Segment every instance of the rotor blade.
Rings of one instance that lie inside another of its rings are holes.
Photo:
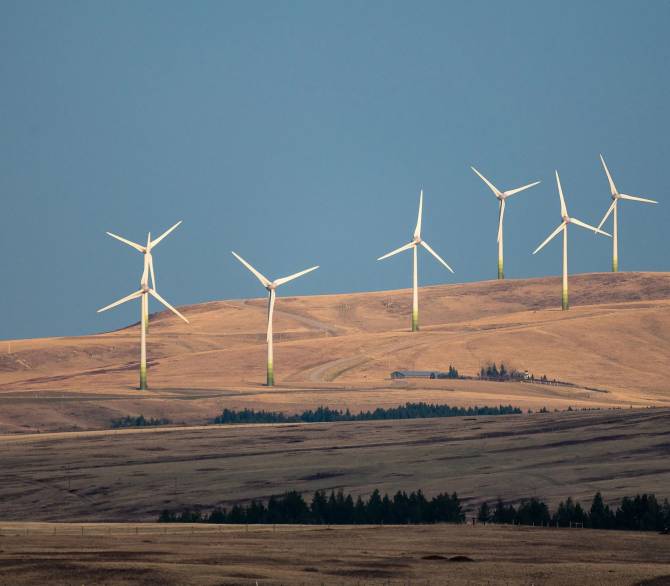
[[[149,289],[149,293],[154,297],[161,303],[170,310],[187,323],[189,323],[188,319],[185,317],[176,309],[171,305],[164,299],[153,289]]]
[[[453,269],[424,241],[421,241],[421,245],[430,253],[442,264],[452,273],[454,273]]]
[[[497,240],[499,243],[502,237],[503,227],[503,221],[505,209],[505,200],[501,198],[500,202],[499,219],[499,224]]]
[[[415,245],[414,242],[411,242],[394,250],[378,258],[377,261],[382,260],[392,256],[401,252],[405,250],[409,249]]]
[[[155,271],[154,269],[153,260],[152,256],[149,255],[149,267],[152,284],[152,287],[155,291],[156,289]]]
[[[241,257],[233,251],[232,254],[257,277],[265,288],[272,282],[268,279],[253,267],[246,261]]]
[[[500,196],[503,194],[494,185],[475,168],[471,166],[471,168],[486,184],[492,191],[496,196]]]
[[[143,289],[133,293],[109,305],[97,310],[98,313],[102,312],[139,297],[143,294]]]
[[[317,265],[286,277],[280,278],[275,280],[274,283],[277,286],[281,285],[319,268],[319,266]]]
[[[609,216],[613,211],[616,206],[617,201],[615,198],[601,221],[598,226],[598,229],[600,229]]]
[[[607,176],[610,187],[611,193],[613,195],[617,195],[617,190],[607,166],[602,155],[603,154],[600,154],[600,158],[605,171]]]
[[[421,188],[420,194],[420,198],[418,215],[417,222],[414,233],[414,238],[420,237],[422,222],[422,215],[423,195],[423,191]]]
[[[652,203],[657,204],[658,202],[657,201],[645,198],[623,194],[619,194],[619,197],[626,200],[643,202],[648,203]]]
[[[560,201],[561,205],[561,216],[563,217],[567,216],[567,210],[561,185],[559,175],[557,169],[555,172],[556,176],[557,184],[559,192]]]
[[[156,239],[152,241],[151,242],[151,247],[153,248],[168,235],[182,223],[181,219],[180,221],[167,230],[160,236]]]
[[[557,235],[559,234],[561,230],[565,227],[566,223],[562,222],[535,250],[532,254],[536,254],[538,252]]]
[[[515,189],[503,192],[503,196],[505,197],[509,197],[513,195],[518,193],[535,186],[542,182],[541,181],[538,181],[531,183]]]
[[[595,232],[606,236],[610,237],[612,235],[600,229],[583,222],[575,218],[570,218],[570,222],[584,228],[591,230]]]
[[[275,290],[270,290],[268,306],[268,319],[267,334],[266,339],[268,343],[272,340],[273,332],[273,315],[274,307],[276,296]]]
[[[110,232],[105,232],[110,236],[134,248],[142,253],[146,253],[146,248],[138,244],[124,238],[115,234]]]

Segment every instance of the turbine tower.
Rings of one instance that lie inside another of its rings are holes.
[[[413,302],[411,328],[413,332],[419,330],[418,297],[418,285],[417,246],[422,246],[452,273],[454,272],[451,268],[421,237],[422,214],[423,198],[423,190],[421,190],[417,223],[415,229],[412,240],[407,244],[396,249],[378,258],[377,260],[382,260],[409,249],[413,249]]]
[[[608,179],[611,192],[612,203],[597,228],[601,228],[609,215],[613,213],[613,244],[612,267],[612,272],[618,272],[618,242],[617,238],[618,226],[618,220],[617,216],[619,200],[629,200],[655,204],[659,202],[653,200],[619,193],[614,183],[608,168],[601,153],[600,158]]]
[[[141,298],[141,317],[140,322],[141,326],[140,357],[140,390],[147,390],[147,368],[146,339],[149,315],[148,311],[149,303],[149,294],[187,323],[190,322],[177,310],[158,294],[156,287],[155,274],[151,250],[171,232],[180,225],[180,221],[165,232],[155,240],[151,240],[151,233],[148,234],[146,247],[107,231],[108,235],[134,248],[144,255],[144,267],[140,282],[140,289],[133,293],[113,303],[98,310],[98,313],[102,312],[137,298]],[[149,273],[153,285],[149,288]]]
[[[266,377],[267,386],[274,386],[273,354],[273,312],[276,295],[275,290],[281,285],[319,268],[319,266],[315,266],[291,275],[271,281],[259,272],[240,256],[233,251],[232,253],[250,272],[254,274],[261,283],[267,290],[269,294],[268,301],[267,344],[267,379]]]
[[[498,279],[504,279],[503,258],[503,220],[505,211],[506,199],[511,196],[537,185],[541,182],[537,181],[512,190],[505,191],[501,191],[494,185],[475,168],[471,168],[491,190],[499,202],[499,219],[497,240],[498,244]]]
[[[538,252],[550,241],[561,232],[563,232],[563,278],[562,301],[562,309],[566,311],[569,307],[568,292],[568,276],[567,243],[568,225],[573,224],[607,236],[612,236],[608,233],[600,229],[585,223],[575,218],[569,216],[567,210],[563,194],[558,171],[556,171],[556,178],[560,200],[562,221],[559,225],[535,250],[533,254]]]

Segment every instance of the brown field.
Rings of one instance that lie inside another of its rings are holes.
[[[553,507],[570,495],[588,506],[597,490],[611,503],[640,492],[653,492],[660,498],[670,497],[670,409],[625,409],[490,417],[279,425],[222,426],[35,434],[16,434],[0,437],[0,500],[3,520],[40,521],[155,521],[162,509],[226,506],[253,498],[264,499],[290,489],[307,492],[342,488],[356,495],[368,495],[375,487],[387,492],[422,489],[427,495],[456,491],[471,511],[483,500],[491,502],[498,497],[511,502],[534,495],[543,498]]]
[[[294,411],[323,404],[355,410],[421,400],[461,405],[511,403],[526,408],[592,407],[670,405],[670,397],[665,366],[670,362],[670,273],[579,274],[570,279],[572,308],[568,313],[557,309],[560,296],[559,278],[496,281],[428,287],[421,289],[422,332],[408,333],[411,294],[410,290],[306,297],[279,297],[275,317],[275,367],[278,385],[272,389],[265,388],[265,303],[263,299],[213,302],[181,308],[191,321],[190,326],[163,312],[152,316],[149,334],[149,393],[137,391],[138,326],[93,336],[12,341],[0,358],[0,432],[40,431],[105,428],[112,418],[132,414],[165,417],[188,424],[206,423],[224,407],[252,407]],[[389,372],[398,369],[446,369],[451,362],[465,375],[473,375],[488,360],[577,384],[573,387],[475,381],[390,381]]]
[[[210,508],[296,489],[308,493],[342,488],[353,495],[421,489],[428,495],[456,490],[470,513],[483,500],[541,497],[553,508],[568,495],[588,504],[597,490],[613,505],[623,496],[646,492],[670,498],[670,397],[666,372],[670,359],[670,273],[585,274],[571,278],[571,311],[557,310],[561,282],[554,278],[429,287],[421,290],[422,332],[408,333],[411,292],[403,291],[278,299],[276,310],[276,388],[264,388],[265,340],[265,301],[259,300],[214,302],[182,308],[191,321],[190,327],[164,313],[153,315],[149,331],[150,392],[137,391],[138,327],[86,337],[12,341],[0,358],[0,547],[0,584],[343,584],[661,584],[670,583],[670,537],[661,535],[543,528],[447,526],[387,527],[258,527],[160,526],[153,524],[161,509]],[[407,401],[429,401],[457,405],[512,404],[526,409],[547,406],[552,412],[507,416],[311,424],[232,426],[205,425],[224,407],[298,411],[320,405],[356,410],[401,404]],[[389,380],[389,372],[398,369],[446,369],[453,363],[463,375],[475,375],[483,363],[502,360],[511,367],[573,383],[573,387],[471,380]],[[112,431],[108,429],[112,417],[140,415],[171,418],[175,426]],[[102,524],[111,521],[142,523],[135,534],[133,525]],[[458,555],[468,556],[473,562],[448,561]],[[82,527],[59,522],[88,522]]]
[[[670,583],[670,536],[658,534],[508,526],[457,526],[315,527],[283,526],[273,527],[205,526],[141,525],[135,534],[135,526],[113,525],[85,525],[81,525],[0,524],[0,584],[15,586],[31,584],[69,585],[73,584],[208,585],[376,585],[401,586],[506,584],[511,585],[624,585],[657,586]]]

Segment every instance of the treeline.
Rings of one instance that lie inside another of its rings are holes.
[[[111,423],[112,428],[125,428],[132,427],[155,426],[166,425],[172,423],[171,419],[163,418],[146,418],[142,415],[137,416],[127,416],[112,420]]]
[[[548,525],[566,527],[575,525],[597,529],[612,529],[654,531],[665,531],[670,527],[670,504],[666,498],[661,504],[653,494],[644,494],[633,497],[624,497],[618,507],[614,510],[604,503],[602,495],[599,491],[594,497],[589,509],[585,509],[571,498],[561,502],[555,512],[551,513],[545,502],[535,498],[521,502],[516,508],[512,505],[505,505],[500,499],[492,509],[486,502],[481,504],[477,516],[479,522],[532,525]]]
[[[376,489],[367,500],[340,491],[334,492],[316,491],[309,503],[298,491],[290,491],[279,497],[271,496],[267,503],[255,500],[246,505],[237,504],[230,508],[216,508],[208,513],[201,510],[187,508],[181,511],[163,510],[157,521],[171,523],[263,524],[406,524],[463,523],[466,517],[457,494],[441,493],[428,500],[420,490],[409,493],[398,491],[392,498]],[[482,523],[490,523],[564,527],[581,526],[586,528],[649,531],[668,531],[670,527],[670,504],[666,498],[661,504],[652,493],[623,498],[619,506],[614,510],[604,503],[602,495],[597,492],[588,511],[571,498],[561,502],[555,512],[551,513],[546,503],[536,498],[521,501],[517,506],[507,505],[500,499],[492,509],[486,502],[481,504],[476,519]]]
[[[508,369],[501,361],[499,368],[495,363],[490,363],[480,368],[479,378],[484,379],[491,379],[504,381],[509,380],[523,380],[527,378],[534,378],[533,374],[529,376],[524,372],[522,372],[515,369]]]
[[[322,406],[314,410],[307,410],[295,415],[287,415],[281,412],[249,409],[240,410],[224,409],[221,414],[214,419],[215,424],[262,423],[320,422],[412,419],[418,418],[493,415],[519,414],[523,412],[517,407],[501,405],[494,407],[485,406],[481,407],[454,407],[447,405],[431,404],[423,402],[413,403],[409,402],[402,406],[387,408],[378,408],[373,411],[362,411],[353,415],[348,409],[344,411]]]
[[[344,495],[343,491],[331,492],[329,496],[323,491],[316,491],[309,504],[298,491],[290,491],[279,497],[270,497],[267,503],[253,500],[247,505],[234,505],[231,509],[217,508],[208,513],[186,509],[177,513],[164,510],[159,517],[158,522],[254,524],[412,524],[445,522],[462,523],[466,519],[457,494],[440,494],[428,500],[420,490],[409,494],[399,491],[392,498],[376,489],[367,500],[360,498],[354,499],[350,494]]]

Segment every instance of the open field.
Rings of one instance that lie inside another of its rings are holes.
[[[162,509],[214,508],[295,489],[310,494],[319,488],[368,495],[375,487],[387,492],[421,489],[428,495],[456,491],[470,512],[483,500],[541,497],[553,508],[569,495],[587,504],[598,490],[610,504],[642,491],[670,498],[670,397],[666,372],[670,359],[670,274],[585,274],[571,279],[573,309],[566,313],[556,309],[560,283],[554,278],[430,287],[421,291],[423,331],[409,334],[409,291],[278,299],[275,323],[277,388],[264,388],[265,310],[264,300],[216,302],[184,308],[190,327],[163,313],[152,317],[149,335],[150,392],[137,391],[137,327],[88,337],[12,341],[0,364],[0,585],[42,583],[210,584],[333,584],[432,583],[480,584],[492,579],[509,584],[663,584],[670,580],[670,537],[662,535],[512,527],[309,527],[253,528],[142,524],[136,535],[133,526],[100,523],[154,521]],[[234,426],[205,425],[225,407],[299,411],[321,405],[354,410],[397,405],[408,401],[428,401],[458,405],[509,404],[532,409],[600,408],[596,410],[507,416],[334,423]],[[471,376],[488,360],[576,384],[572,387],[465,380],[390,381],[389,374],[394,369],[442,369],[452,365]],[[146,417],[169,417],[177,426],[108,430],[111,418],[143,413]],[[450,562],[454,555],[470,556],[475,562]],[[81,536],[81,526],[47,522],[89,522]]]
[[[143,525],[135,535],[135,526],[95,525],[82,526],[37,524],[0,524],[0,584],[18,586],[25,584],[135,584],[298,585],[302,584],[353,585],[503,584],[516,585],[542,584],[559,585],[590,584],[659,586],[670,581],[670,536],[658,534],[508,526],[454,526],[318,527],[278,526],[275,532],[268,526],[239,527]],[[455,561],[461,555],[472,561]]]
[[[597,490],[611,503],[640,492],[655,492],[659,498],[670,497],[670,409],[620,410],[465,418],[274,425],[222,426],[40,434],[16,434],[0,437],[0,504],[3,520],[46,521],[154,521],[162,509],[226,506],[253,498],[264,499],[290,489],[308,492],[342,488],[354,494],[368,495],[375,487],[388,492],[421,489],[428,495],[456,491],[470,510],[483,500],[491,502],[498,497],[511,501],[538,495],[553,507],[570,495],[588,505]]]
[[[138,326],[87,337],[11,341],[0,358],[0,432],[38,431],[105,428],[112,418],[138,413],[191,424],[206,423],[223,408],[252,407],[294,411],[321,405],[356,410],[423,400],[461,405],[511,403],[526,408],[547,408],[670,405],[667,371],[660,366],[670,363],[670,273],[610,273],[571,276],[571,311],[559,310],[560,278],[495,281],[428,287],[421,290],[422,332],[408,333],[411,298],[410,290],[306,297],[279,297],[275,318],[275,363],[278,385],[272,389],[265,388],[265,301],[261,299],[213,302],[181,308],[191,321],[191,326],[164,312],[152,316],[149,335],[149,393],[137,391]],[[488,360],[577,384],[577,388],[478,381],[391,381],[388,374],[395,369],[446,369],[451,362],[465,375],[473,375]]]

